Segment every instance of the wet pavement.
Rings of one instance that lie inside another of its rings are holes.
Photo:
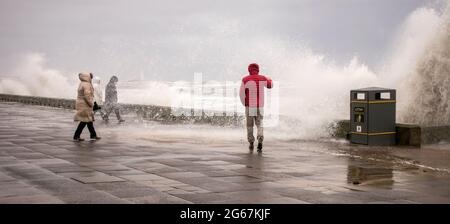
[[[96,142],[73,142],[71,138],[76,125],[72,120],[73,114],[70,110],[1,102],[0,107],[0,203],[450,203],[450,144],[425,145],[420,148],[396,147],[370,147],[353,145],[341,140],[320,140],[312,141],[271,139],[269,129],[266,133],[265,149],[262,154],[248,151],[243,128],[237,128],[185,125],[164,125],[152,122],[139,121],[128,117],[126,124],[117,124],[113,116],[109,124],[99,121],[95,123],[98,133],[104,138]],[[83,133],[84,138],[88,136],[87,129]]]

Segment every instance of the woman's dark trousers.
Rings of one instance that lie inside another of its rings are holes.
[[[90,138],[94,138],[98,136],[97,135],[94,128],[93,123],[94,122],[80,122],[78,126],[74,135],[74,139],[76,139],[80,138],[82,132],[85,126],[87,125],[88,129],[90,133]]]

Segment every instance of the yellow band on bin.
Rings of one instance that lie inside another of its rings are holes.
[[[390,103],[394,103],[397,101],[395,100],[379,100],[377,101],[351,101],[351,103],[364,103],[375,104]]]
[[[375,132],[371,133],[363,132],[351,132],[351,134],[365,135],[372,136],[383,135],[387,135],[396,134],[396,132]]]

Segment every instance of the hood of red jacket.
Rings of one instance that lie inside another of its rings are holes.
[[[258,75],[259,71],[259,65],[255,63],[253,63],[248,66],[248,70],[250,75]]]

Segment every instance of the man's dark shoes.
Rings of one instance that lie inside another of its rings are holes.
[[[73,141],[77,142],[84,141],[84,139],[82,138],[73,138]]]
[[[257,148],[258,150],[256,151],[261,152],[262,152],[262,147],[263,147],[261,142],[259,143],[258,144]]]
[[[249,146],[249,150],[253,151],[252,150],[254,149],[254,144],[252,141]]]

